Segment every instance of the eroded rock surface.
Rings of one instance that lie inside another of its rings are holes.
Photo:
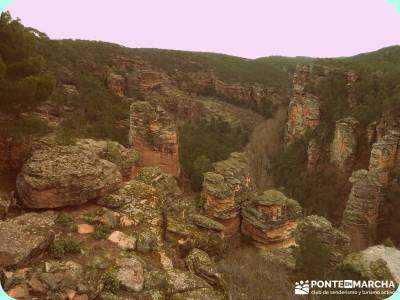
[[[54,233],[52,230],[57,214],[51,211],[41,213],[30,213],[24,214],[6,221],[0,221],[0,267],[5,267],[25,264],[31,259],[45,251],[46,249],[54,239]]]
[[[341,170],[344,171],[351,169],[353,167],[356,157],[357,148],[358,144],[358,140],[357,131],[359,123],[356,119],[351,117],[343,119],[337,121],[335,129],[334,139],[331,146],[331,156],[330,158],[332,163]]]
[[[241,229],[242,233],[248,236],[254,241],[257,246],[273,248],[280,247],[287,247],[294,244],[294,231],[300,218],[302,217],[302,209],[297,201],[288,198],[280,192],[275,190],[270,190],[261,194],[255,195],[251,197],[249,202],[242,208],[242,213],[243,219]]]
[[[379,176],[372,171],[362,170],[353,172],[350,181],[353,185],[345,210],[343,214],[342,225],[344,232],[348,234],[351,239],[351,245],[354,250],[362,250],[373,244],[375,240],[379,213],[379,207],[383,199],[382,189],[382,185],[379,180]]]
[[[179,178],[180,173],[178,135],[176,126],[169,116],[166,111],[159,106],[155,107],[148,102],[140,101],[142,102],[134,102],[131,107],[130,128],[130,140],[133,147],[140,152],[140,156],[139,165],[144,167],[147,166],[159,166],[162,170]]]
[[[213,172],[209,172],[204,175],[203,189],[202,196],[204,200],[204,205],[207,216],[219,222],[225,226],[225,233],[230,236],[239,232],[240,226],[240,208],[241,204],[247,197],[247,193],[252,189],[252,185],[248,163],[247,159],[244,153],[232,153],[228,159],[214,164],[213,168]]]
[[[121,152],[124,148],[116,143],[98,142],[90,140],[83,140],[74,145],[61,146],[53,144],[43,145],[34,151],[31,157],[25,164],[17,179],[18,194],[26,206],[33,208],[52,208],[83,204],[92,199],[100,197],[117,189],[122,180],[121,173],[129,173],[137,158],[137,154],[130,152]]]

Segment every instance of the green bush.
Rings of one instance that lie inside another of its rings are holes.
[[[95,229],[93,235],[94,238],[99,240],[102,239],[106,239],[109,235],[111,232],[111,228],[109,225],[103,224],[97,224],[99,225],[95,225]]]
[[[120,288],[120,282],[117,280],[116,275],[116,271],[114,270],[110,270],[106,272],[105,272],[102,277],[102,281],[104,285],[104,290],[111,292],[117,292]]]
[[[55,241],[54,241],[50,248],[51,253],[57,258],[60,259],[64,257],[65,255],[70,254],[76,254],[81,252],[81,246],[79,242],[74,240],[70,240],[60,239]]]
[[[60,214],[60,215],[55,222],[58,225],[64,227],[69,227],[74,223],[74,219],[72,215],[68,213],[64,213],[64,212]]]

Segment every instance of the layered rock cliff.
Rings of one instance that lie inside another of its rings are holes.
[[[379,207],[383,199],[382,185],[377,174],[374,171],[360,170],[354,172],[350,178],[350,181],[353,185],[345,210],[343,214],[342,225],[343,230],[348,234],[351,239],[351,245],[354,250],[361,250],[366,248],[375,242],[376,236],[377,225],[379,214]]]
[[[321,114],[320,109],[321,104],[318,95],[311,94],[307,90],[307,85],[313,82],[317,82],[323,78],[326,74],[327,70],[314,67],[313,65],[298,65],[293,78],[293,94],[289,106],[287,127],[285,133],[285,144],[287,145],[291,143],[295,140],[304,136],[308,129],[315,129],[320,123]]]
[[[131,104],[130,127],[129,139],[131,144],[140,154],[139,166],[159,166],[162,170],[179,178],[180,173],[178,135],[176,126],[166,111],[159,106],[155,107],[148,102],[142,101]]]
[[[228,235],[233,235],[239,232],[241,220],[240,215],[240,207],[242,203],[246,198],[248,192],[252,189],[252,185],[248,163],[247,159],[244,153],[232,153],[228,159],[214,164],[213,172],[209,172],[204,175],[203,191],[202,194],[206,215],[219,222],[225,226],[225,233]]]
[[[335,133],[334,134],[334,139],[331,145],[331,154],[330,158],[331,162],[338,168],[343,171],[350,170],[353,166],[355,162],[356,158],[358,142],[358,131],[359,122],[355,119],[351,117],[336,121]]]

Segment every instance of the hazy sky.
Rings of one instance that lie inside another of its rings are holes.
[[[400,44],[400,13],[386,0],[115,0],[111,1],[101,0],[15,0],[7,7],[14,17],[20,17],[25,25],[37,28],[55,39],[72,38],[109,41],[131,47],[148,47],[217,52],[252,58],[271,55],[306,56],[330,57],[335,56],[346,56],[375,50],[389,45]]]

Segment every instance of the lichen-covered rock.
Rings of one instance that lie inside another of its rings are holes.
[[[108,141],[87,139],[81,139],[76,142],[76,145],[86,151],[92,152],[99,156],[100,158],[111,162],[115,164],[118,168],[123,177],[130,177],[133,173],[136,163],[139,159],[139,152],[132,148],[126,148],[122,145],[117,142],[112,141]]]
[[[337,279],[360,278],[361,280],[382,281],[393,282],[396,286],[400,281],[400,252],[398,249],[379,245],[370,247],[362,251],[349,254],[344,260],[336,269],[334,275]],[[371,299],[386,299],[388,295],[381,293],[381,295],[374,295],[376,298]],[[394,289],[384,288],[380,291],[386,291],[391,290],[393,293]]]
[[[257,246],[273,248],[280,247],[287,247],[294,244],[294,231],[300,218],[302,217],[302,209],[297,201],[288,198],[280,192],[275,190],[270,190],[258,195],[253,195],[248,203],[242,207],[242,216],[243,218],[241,230],[243,234],[248,236],[254,241]]]
[[[112,73],[108,75],[107,80],[107,85],[110,90],[116,95],[122,97],[123,97],[125,93],[126,85],[125,79],[123,76],[113,73]]]
[[[353,185],[343,216],[341,228],[348,234],[351,239],[351,245],[354,250],[362,250],[373,244],[375,240],[379,213],[379,208],[383,198],[382,189],[382,185],[377,174],[372,171],[362,170],[354,171],[350,179],[350,181]]]
[[[128,258],[123,258],[118,260],[116,264],[118,269],[116,273],[116,278],[120,283],[123,288],[129,291],[138,292],[142,291],[144,286],[144,271],[142,263],[138,259],[134,257],[130,257]]]
[[[180,250],[184,253],[186,253],[194,248],[198,248],[205,251],[209,253],[214,253],[218,254],[225,250],[226,245],[226,241],[221,233],[216,231],[207,229],[191,224],[185,222],[181,220],[168,217],[166,226],[165,237],[169,245]]]
[[[207,281],[211,285],[217,289],[227,297],[225,298],[229,298],[229,291],[225,282],[223,279],[222,274],[219,273],[215,264],[211,259],[207,253],[199,249],[193,249],[185,259],[185,263],[189,271],[193,273]]]
[[[26,206],[33,208],[52,208],[83,204],[88,201],[102,196],[117,189],[122,180],[122,176],[119,167],[114,163],[99,156],[97,144],[93,147],[91,142],[82,142],[81,144],[61,146],[62,145],[49,145],[40,147],[33,152],[31,157],[25,164],[17,179],[17,189],[20,197]]]
[[[179,270],[171,270],[167,272],[166,281],[167,279],[167,293],[172,294],[181,293],[198,289],[205,288],[210,288],[210,285],[206,281],[190,272],[187,272]]]
[[[0,222],[0,267],[5,267],[24,264],[34,257],[42,253],[50,244],[54,238],[54,233],[52,229],[55,220],[57,216],[54,212],[50,211],[42,213],[27,213],[15,218]]]
[[[131,104],[130,129],[130,141],[134,148],[139,151],[140,155],[139,165],[143,167],[150,166],[158,166],[164,171],[178,177],[180,173],[178,137],[176,125],[169,116],[166,111],[159,106],[155,107],[148,102],[142,101],[138,101]]]
[[[214,220],[202,215],[197,214],[190,216],[190,221],[191,219],[192,223],[198,226],[203,228],[212,230],[217,231],[224,231],[225,227],[221,223],[214,221]]]
[[[202,197],[204,201],[204,206],[207,216],[219,222],[225,226],[225,234],[229,236],[233,235],[239,232],[240,226],[240,205],[246,198],[249,191],[253,188],[250,176],[248,161],[244,153],[232,153],[228,159],[214,164],[213,168],[213,172],[209,172],[204,174]]]
[[[295,232],[295,239],[297,244],[302,245],[307,239],[307,238],[311,237],[329,248],[330,252],[329,262],[332,268],[333,267],[342,261],[347,254],[349,253],[350,249],[350,239],[346,234],[335,228],[332,225],[328,220],[320,216],[313,215],[307,217],[299,223]]]
[[[138,235],[137,246],[139,250],[146,248],[150,251],[158,249],[162,245],[163,222],[162,207],[163,201],[163,197],[161,192],[152,186],[137,180],[131,180],[125,184],[122,188],[115,192],[99,199],[98,204],[116,209],[120,216],[121,223],[125,226],[134,226],[134,231]],[[142,252],[148,252],[146,250]]]
[[[355,161],[358,143],[357,131],[359,123],[356,119],[351,117],[343,119],[337,121],[335,130],[334,139],[331,146],[331,155],[330,159],[332,163],[342,171],[346,171],[352,168]]]

